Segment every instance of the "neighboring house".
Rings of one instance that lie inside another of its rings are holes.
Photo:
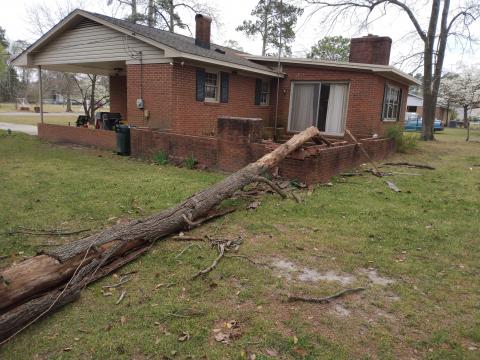
[[[408,94],[407,103],[407,112],[413,112],[423,116],[423,99],[421,96],[413,94]],[[442,104],[441,100],[439,100],[436,108],[435,115],[436,119],[440,119],[444,125],[448,122],[448,107]]]
[[[192,38],[81,10],[75,10],[12,61],[14,65],[69,72],[81,72],[110,76],[110,104],[112,112],[118,112],[133,125],[188,135],[210,135],[216,133],[217,117],[226,116],[262,118],[266,131],[285,135],[300,131],[313,124],[328,135],[343,136],[346,128],[361,137],[383,134],[385,126],[403,120],[407,101],[408,85],[419,84],[415,78],[389,66],[391,38],[370,36],[352,39],[350,62],[332,62],[307,59],[281,58],[279,63],[277,58],[252,55],[210,43],[210,19],[201,15],[196,16],[196,37]]]

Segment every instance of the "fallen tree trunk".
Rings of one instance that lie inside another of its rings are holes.
[[[277,166],[281,160],[299,148],[306,142],[319,135],[318,128],[310,127],[255,162],[250,164],[211,187],[197,193],[176,206],[146,218],[132,221],[126,224],[117,225],[74,242],[51,249],[20,263],[7,268],[0,272],[0,341],[6,341],[37,319],[76,299],[85,286],[139,256],[155,241],[184,229],[197,226],[211,217],[209,213],[224,200],[232,196],[236,191],[253,182],[265,182],[277,191],[277,187],[261,175]]]

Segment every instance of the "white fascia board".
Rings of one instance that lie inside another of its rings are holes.
[[[225,61],[218,60],[196,55],[191,54],[187,53],[181,53],[178,57],[205,63],[211,64],[228,68],[232,68],[244,71],[249,72],[265,75],[273,77],[277,77],[284,78],[284,73],[278,73],[272,70],[272,71],[268,70],[264,70],[252,67],[241,65]]]

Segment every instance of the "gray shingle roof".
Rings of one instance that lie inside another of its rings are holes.
[[[205,49],[195,44],[195,39],[187,36],[153,28],[144,25],[136,24],[123,20],[107,16],[102,14],[94,13],[83,10],[85,12],[93,16],[125,29],[131,31],[184,53],[200,56],[215,60],[227,62],[252,68],[265,71],[273,71],[268,67],[251,61],[239,55],[242,52],[222,46],[211,44],[211,49]],[[225,52],[224,55],[214,50],[219,49]]]

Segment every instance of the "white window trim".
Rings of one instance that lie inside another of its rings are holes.
[[[347,85],[348,89],[347,90],[347,94],[344,106],[344,113],[343,115],[345,119],[345,126],[346,128],[346,123],[348,111],[350,84],[348,81],[291,81],[289,108],[287,131],[291,133],[298,133],[300,132],[291,129],[291,117],[292,111],[293,91],[295,83],[302,84],[319,84],[321,88],[321,83],[328,84],[340,84]],[[324,131],[320,131],[320,133],[325,135],[332,136],[342,137],[345,135],[345,131],[338,133],[329,133]],[[319,109],[319,105],[318,103],[317,112]],[[320,95],[318,101],[320,103]],[[317,113],[317,119],[318,117],[318,112]]]
[[[402,101],[402,98],[400,97],[398,103],[398,112],[397,116],[392,118],[384,117],[385,103],[385,89],[384,91],[382,105],[382,121],[387,122],[395,122],[399,121],[400,117]],[[389,91],[391,89],[389,88],[394,88],[398,90],[398,95],[400,96],[401,91],[399,90],[401,90],[399,86],[392,85],[387,83],[386,86]]]
[[[263,83],[266,82],[268,86],[268,91],[266,99],[266,102],[264,102],[260,101],[260,105],[263,106],[268,106],[270,105],[271,93],[271,84],[270,80],[266,79],[261,79],[262,83],[260,94],[260,98],[262,98],[263,92]]]
[[[214,98],[210,98],[205,95],[204,101],[206,102],[213,103],[218,103],[220,98],[221,83],[220,72],[215,70],[205,69],[205,79],[204,88],[205,88],[206,84],[206,74],[210,73],[211,74],[216,74],[217,78],[216,93],[216,97]],[[204,89],[205,93],[206,95],[206,90]]]

